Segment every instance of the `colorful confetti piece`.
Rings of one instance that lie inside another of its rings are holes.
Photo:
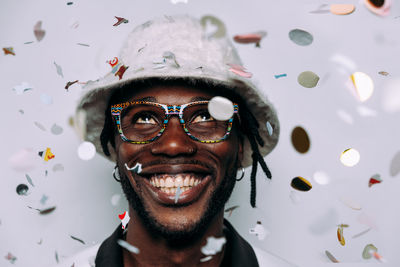
[[[339,241],[342,246],[346,245],[345,244],[345,240],[343,234],[343,228],[342,226],[338,226],[337,232],[337,236]]]
[[[18,195],[22,195],[24,196],[28,195],[28,193],[29,187],[25,184],[20,184],[16,187],[16,191]]]
[[[252,73],[246,71],[246,69],[242,66],[234,64],[226,64],[230,66],[229,71],[230,71],[239,76],[246,78],[250,78],[252,77]]]
[[[351,4],[332,4],[330,7],[330,11],[332,14],[339,15],[347,15],[353,13],[355,9],[355,6]]]
[[[382,180],[379,174],[376,174],[372,176],[369,180],[368,186],[370,187],[375,184],[378,184],[382,182]]]
[[[16,55],[14,51],[14,48],[12,47],[5,47],[3,48],[2,48],[5,56],[6,55],[14,55],[14,56]]]
[[[20,95],[27,91],[33,90],[33,87],[26,82],[22,82],[20,85],[14,86],[12,90],[16,92],[17,95]]]
[[[217,238],[215,237],[207,237],[207,244],[201,248],[201,252],[205,255],[214,255],[220,252],[221,251],[223,246],[226,242],[226,238],[224,237]]]
[[[313,37],[309,32],[299,29],[294,29],[289,32],[289,39],[299,46],[306,46],[310,45],[313,41]]]
[[[208,106],[208,110],[211,116],[215,119],[221,121],[226,121],[230,119],[233,116],[234,112],[234,107],[232,101],[227,98],[220,96],[215,96],[209,101]]]
[[[284,74],[274,75],[275,79],[278,79],[283,77],[287,77],[287,75],[285,72]]]
[[[306,88],[314,88],[318,83],[319,79],[320,79],[318,75],[311,71],[305,71],[301,73],[300,73],[297,79],[298,83],[302,86]]]
[[[201,24],[204,30],[206,38],[221,38],[225,36],[226,34],[226,28],[224,23],[219,19],[213,16],[212,16],[206,15],[208,16],[203,16],[200,21]]]
[[[44,37],[45,36],[45,32],[42,28],[42,21],[38,21],[34,26],[34,34],[37,40],[37,41],[41,41]]]
[[[25,176],[27,180],[30,185],[34,186],[33,182],[31,178],[28,174],[25,174]]]
[[[85,242],[81,239],[71,235],[70,236],[72,239],[77,241],[85,245]]]
[[[254,228],[250,228],[249,230],[249,234],[253,234],[257,236],[258,240],[264,240],[265,238],[269,233],[269,231],[265,229],[263,225],[262,225],[260,221],[257,221],[257,223]]]
[[[328,258],[334,263],[339,263],[339,262],[330,252],[326,250],[325,253]]]
[[[260,31],[258,32],[245,34],[235,35],[233,38],[235,42],[242,44],[250,44],[254,43],[256,47],[260,47],[260,41],[268,34],[264,31]]]
[[[300,176],[299,176],[292,179],[291,184],[292,188],[293,188],[297,190],[305,192],[311,190],[312,188],[312,184],[306,179]]]
[[[118,241],[117,239],[117,243],[122,247],[126,249],[130,252],[137,254],[139,254],[139,252],[140,252],[138,248],[134,246],[123,240],[119,239]]]
[[[64,78],[63,74],[62,67],[59,65],[54,61],[54,66],[55,64],[56,70],[58,75]]]
[[[310,139],[307,133],[303,127],[297,126],[292,130],[291,137],[292,144],[296,151],[303,154],[308,152],[310,148]]]
[[[46,162],[56,157],[55,156],[53,153],[52,153],[50,148],[46,148],[46,150],[44,151],[40,151],[39,150],[38,155],[43,158]]]
[[[350,77],[352,81],[356,91],[358,98],[361,102],[365,102],[367,100],[372,96],[374,89],[374,84],[372,79],[366,74],[362,72],[354,72]]]
[[[115,17],[117,20],[118,21],[114,24],[113,25],[113,26],[117,26],[123,23],[127,23],[130,21],[124,18],[115,16]]]
[[[130,219],[130,217],[128,211],[126,211],[123,213],[118,215],[118,216],[121,221],[122,225],[122,229],[125,229]]]

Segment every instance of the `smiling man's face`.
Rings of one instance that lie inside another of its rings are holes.
[[[184,131],[177,116],[171,116],[166,129],[159,138],[149,144],[133,144],[123,141],[117,133],[115,137],[115,149],[117,153],[117,162],[120,172],[122,186],[130,205],[137,213],[147,227],[156,235],[160,235],[169,240],[192,239],[198,237],[218,214],[222,214],[224,205],[229,198],[234,186],[237,169],[242,156],[242,142],[238,132],[238,120],[234,120],[232,132],[226,140],[216,143],[201,143],[190,138]],[[167,85],[136,90],[130,101],[146,98],[151,98],[155,102],[170,105],[179,105],[188,103],[200,98],[211,99],[214,95],[209,92],[186,86],[173,86]],[[128,171],[125,167],[125,162],[130,168],[138,163],[142,164],[142,172],[138,174]],[[181,189],[184,190],[176,204],[174,200],[177,184],[182,184]],[[140,118],[145,120],[152,119]]]

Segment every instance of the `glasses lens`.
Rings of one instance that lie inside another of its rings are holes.
[[[124,109],[121,113],[121,129],[123,133],[126,137],[132,141],[147,141],[155,137],[159,133],[162,128],[163,122],[165,116],[164,109],[159,106],[148,104],[136,104],[128,107]]]
[[[186,107],[183,113],[183,117],[187,129],[191,135],[202,141],[214,141],[222,139],[226,134],[228,132],[228,128],[230,124],[229,121],[220,121],[213,118],[208,111],[208,104],[194,104]]]

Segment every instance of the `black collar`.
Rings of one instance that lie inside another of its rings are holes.
[[[224,258],[221,267],[240,267],[244,266],[257,267],[259,266],[255,253],[249,243],[242,238],[228,221],[224,219],[224,233],[227,240],[225,250]],[[123,239],[123,230],[120,224],[112,235],[105,240],[101,245],[97,253],[95,261],[97,267],[123,267],[123,261],[122,248],[117,243],[117,239]]]

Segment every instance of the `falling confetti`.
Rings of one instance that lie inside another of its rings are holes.
[[[42,103],[43,103],[47,105],[49,105],[53,103],[53,98],[51,96],[44,93],[42,93],[40,97]]]
[[[44,195],[46,194],[43,194],[41,200],[40,198],[40,203],[43,205],[45,205],[48,199],[48,196]]]
[[[88,160],[93,159],[96,153],[96,148],[93,144],[93,143],[87,141],[83,141],[79,146],[77,150],[78,155],[80,159],[84,160]]]
[[[16,187],[16,191],[18,195],[21,195],[26,196],[28,193],[29,187],[25,184],[20,184]]]
[[[36,121],[34,122],[35,126],[37,126],[40,130],[45,131],[46,131],[46,128],[40,123]]]
[[[245,44],[255,43],[256,48],[257,47],[260,47],[260,41],[268,34],[264,31],[258,31],[260,32],[245,34],[235,35],[234,37],[234,41],[238,43]]]
[[[90,45],[82,43],[77,43],[77,45],[88,47],[90,47]]]
[[[383,76],[388,76],[389,74],[389,73],[385,71],[381,71],[377,73]]]
[[[5,47],[3,48],[2,48],[5,56],[6,55],[14,55],[14,56],[16,55],[14,51],[14,48],[12,47]]]
[[[180,66],[177,61],[174,53],[173,53],[169,51],[165,51],[163,54],[163,58],[174,61],[175,66],[178,68],[180,67]]]
[[[249,233],[252,234],[256,235],[258,238],[258,240],[264,240],[267,234],[268,236],[269,232],[269,231],[265,229],[263,225],[262,225],[260,221],[257,221],[257,223],[255,227],[249,229]]]
[[[178,187],[175,194],[175,200],[174,198],[175,203],[177,203],[179,199],[179,197],[182,192],[181,188],[180,187],[179,185]]]
[[[12,90],[16,92],[17,95],[20,95],[27,91],[32,90],[33,90],[33,87],[31,86],[26,82],[22,82],[20,85],[14,86]]]
[[[187,4],[188,2],[188,0],[170,0],[172,4],[184,3]]]
[[[372,244],[367,244],[364,249],[362,253],[363,260],[364,259],[368,259],[372,258],[373,255],[372,254],[373,252],[377,252],[378,249]]]
[[[56,68],[57,74],[64,78],[62,69],[60,65],[58,65],[54,60],[54,64]]]
[[[54,173],[55,172],[60,171],[64,171],[64,166],[60,163],[56,164],[55,164],[52,169]]]
[[[266,126],[269,136],[272,136],[273,132],[273,128],[269,121],[267,121],[266,124]]]
[[[134,246],[123,240],[119,239],[118,241],[117,239],[117,243],[122,247],[126,249],[130,252],[137,254],[139,254],[139,252],[140,252],[138,248]]]
[[[329,13],[330,11],[327,4],[323,4],[319,6],[316,10],[312,11],[308,12],[310,13],[315,14],[322,14]]]
[[[57,263],[59,263],[59,257],[57,251],[55,251],[55,258]]]
[[[347,15],[353,13],[355,9],[355,6],[351,4],[332,4],[330,7],[330,11],[332,14],[339,15]]]
[[[114,194],[111,198],[111,203],[113,206],[117,206],[121,198],[121,195],[119,194]]]
[[[372,176],[369,181],[368,186],[370,187],[375,184],[378,184],[382,182],[382,179],[381,179],[379,174],[376,174]]]
[[[353,124],[353,119],[351,115],[347,112],[343,110],[339,109],[340,110],[336,110],[338,111],[336,112],[339,117],[345,122],[349,124]]]
[[[348,167],[352,167],[356,165],[360,160],[360,154],[357,150],[353,148],[350,148],[345,150],[341,153],[340,160],[342,164]]]
[[[34,42],[32,41],[28,41],[28,42],[23,43],[25,44],[30,44]]]
[[[204,30],[206,37],[210,39],[213,38],[220,38],[225,36],[226,34],[226,28],[224,23],[216,17],[207,15],[209,16],[203,16],[200,21],[201,24]]]
[[[125,166],[127,170],[137,174],[141,172],[142,170],[142,164],[140,163],[136,163],[134,167],[130,168],[128,166],[126,162],[125,165]]]
[[[252,73],[246,71],[246,69],[242,66],[234,64],[226,64],[230,66],[229,71],[230,71],[234,73],[239,76],[246,78],[250,78],[252,77]]]
[[[339,263],[339,262],[330,252],[326,250],[325,253],[328,258],[333,262],[335,263]]]
[[[39,150],[38,155],[43,158],[46,162],[55,157],[54,153],[53,155],[50,148],[46,148],[46,150],[44,151],[40,151]]]
[[[34,26],[34,34],[37,40],[37,41],[41,41],[44,37],[45,36],[45,32],[42,28],[42,21],[38,21]]]
[[[46,215],[51,213],[57,208],[55,206],[41,210],[39,210],[39,214],[42,215]]]
[[[343,226],[338,226],[337,232],[337,236],[339,241],[342,246],[346,245],[345,244],[345,240],[343,234]]]
[[[206,256],[206,257],[200,259],[200,262],[206,262],[212,259],[214,257],[210,256]]]
[[[297,79],[298,83],[302,86],[306,88],[314,88],[318,83],[319,79],[320,79],[318,75],[311,71],[305,71],[301,73],[300,73]]]
[[[398,151],[395,155],[391,161],[390,168],[390,174],[392,177],[397,176],[400,172],[400,151]]]
[[[207,244],[201,248],[201,252],[205,255],[214,255],[220,252],[221,251],[223,246],[226,242],[226,241],[225,237],[216,238],[214,237],[207,237]]]
[[[113,25],[113,26],[117,26],[123,23],[127,23],[130,21],[124,18],[115,16],[115,17],[117,20],[118,21],[114,24]]]
[[[299,176],[292,179],[291,184],[292,188],[296,189],[297,190],[305,192],[308,191],[312,189],[312,186],[310,182],[304,178],[300,176]]]
[[[31,178],[28,174],[25,174],[27,180],[30,185],[34,186],[34,185]]]
[[[225,212],[229,212],[228,218],[229,217],[230,217],[233,211],[234,210],[240,207],[238,206],[240,205],[237,205],[233,206],[229,208],[225,209]]]
[[[314,181],[321,185],[325,185],[329,183],[330,182],[330,178],[329,177],[326,173],[321,171],[318,171],[314,173],[313,177]]]
[[[361,210],[361,205],[352,199],[348,197],[342,196],[341,198],[340,196],[340,201],[344,204],[350,208],[354,210]]]
[[[293,145],[296,151],[303,154],[309,151],[310,147],[310,140],[307,133],[302,127],[298,126],[293,129],[291,136],[292,145]]]
[[[278,79],[283,77],[287,77],[287,75],[285,72],[284,74],[274,75],[275,79]]]
[[[369,10],[375,14],[381,16],[385,16],[389,15],[390,11],[391,4],[391,0],[385,0],[387,1],[381,0],[364,0],[364,3],[368,10]]]
[[[125,229],[130,219],[130,217],[128,211],[126,211],[123,213],[118,215],[118,216],[121,221],[122,225],[122,229]]]
[[[112,68],[111,73],[114,73],[114,75],[119,77],[119,79],[122,79],[123,75],[125,72],[129,67],[126,66],[121,63],[117,57],[115,57],[111,60],[106,62],[109,63]]]
[[[73,81],[71,82],[72,81],[67,82],[66,86],[65,87],[65,88],[68,92],[69,87],[76,83],[78,83],[78,80]]]
[[[310,45],[313,41],[313,36],[309,33],[306,31],[299,29],[294,29],[289,32],[289,36],[290,40],[294,42],[296,44],[302,46],[306,46]]]
[[[211,116],[217,120],[222,121],[226,121],[230,119],[233,116],[234,112],[234,107],[232,101],[231,101],[227,98],[220,96],[215,96],[209,101],[208,106],[208,110]]]
[[[352,81],[356,91],[358,98],[361,102],[363,102],[367,100],[371,97],[374,90],[374,84],[372,79],[366,74],[362,72],[354,72],[350,77]]]
[[[39,242],[36,243],[39,245],[41,245],[43,241],[42,237]]]
[[[8,253],[5,257],[6,260],[10,261],[10,263],[14,264],[17,259],[14,255],[9,252]]]
[[[67,5],[72,5],[74,3],[72,2],[67,2]]]
[[[70,236],[72,239],[77,241],[85,245],[85,242],[81,239],[71,235]]]
[[[371,230],[371,228],[369,228],[359,233],[354,235],[353,237],[352,235],[353,240],[355,238],[357,238],[365,234]]]
[[[60,126],[56,124],[53,124],[51,128],[51,132],[55,135],[59,135],[62,134],[63,130],[64,129]]]

